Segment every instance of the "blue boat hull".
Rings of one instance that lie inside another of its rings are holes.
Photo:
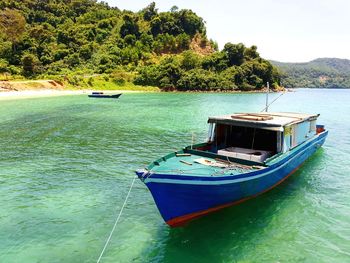
[[[244,174],[232,176],[218,176],[212,177],[160,174],[153,174],[144,179],[141,172],[136,173],[144,182],[149,189],[160,212],[165,222],[171,226],[179,226],[205,214],[242,202],[270,190],[290,176],[294,171],[324,143],[328,132],[325,131],[302,145],[297,149],[285,154],[283,158],[264,169]]]
[[[88,95],[88,97],[93,98],[115,98],[115,99],[119,98],[122,94],[104,95],[106,94],[92,94]]]

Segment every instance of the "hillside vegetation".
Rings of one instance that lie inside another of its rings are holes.
[[[321,58],[305,63],[283,63],[274,61],[270,61],[281,70],[282,74],[282,85],[288,87],[297,88],[301,87],[312,88],[350,88],[350,60],[345,59],[331,58]]]
[[[0,72],[4,78],[12,79],[21,78],[48,78],[67,82],[76,86],[93,86],[96,79],[110,81],[120,86],[130,83],[159,87],[164,90],[260,90],[269,81],[272,87],[279,86],[279,74],[277,69],[268,61],[260,57],[256,46],[246,47],[242,44],[227,43],[223,50],[219,51],[216,42],[207,39],[204,20],[189,9],[178,9],[175,5],[169,12],[159,12],[154,3],[135,13],[108,6],[106,3],[87,0],[1,0],[0,5]]]

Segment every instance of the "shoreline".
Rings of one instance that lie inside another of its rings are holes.
[[[80,95],[87,95],[91,93],[96,90],[88,89],[77,90],[53,89],[37,89],[33,90],[21,90],[15,91],[11,90],[7,91],[0,91],[0,100],[9,99],[23,99],[27,98],[50,97],[57,96]],[[135,90],[97,90],[101,92],[106,94],[119,93],[184,93],[197,94],[201,93],[210,94],[250,94],[265,93],[267,92],[262,90],[256,91],[242,91],[238,90],[226,91],[157,91]],[[270,93],[293,92],[290,90],[286,90],[284,91],[270,91]]]
[[[94,91],[100,91],[106,94],[117,93],[143,93],[147,92],[155,93],[153,92],[166,93],[187,93],[191,94],[195,93],[218,94],[249,94],[266,93],[268,89],[264,88],[259,90],[227,90],[223,89],[211,90],[162,90],[156,87],[138,86],[131,85],[117,86],[115,84],[104,81],[91,87],[84,87],[76,88],[63,82],[49,79],[41,80],[20,80],[0,81],[0,100],[5,100],[3,99],[46,97],[72,95],[87,95]],[[288,92],[289,90],[284,88],[280,88],[276,90],[270,90],[270,93]]]
[[[33,90],[11,91],[4,91],[0,92],[0,100],[9,99],[23,99],[28,98],[49,97],[57,96],[78,95],[86,95],[90,94],[95,90],[65,90],[45,89],[41,89],[39,90]],[[121,90],[98,90],[107,94],[116,93],[142,93],[146,91]]]

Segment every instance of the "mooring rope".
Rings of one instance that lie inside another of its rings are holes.
[[[99,263],[105,251],[116,227],[118,222],[120,218],[124,208],[126,204],[133,186],[136,178],[138,177],[136,176],[135,175],[131,184],[128,192],[123,204],[117,217],[113,227],[107,240],[106,241],[104,246],[97,261],[97,263]]]

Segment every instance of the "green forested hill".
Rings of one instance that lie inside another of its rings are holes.
[[[295,88],[301,87],[312,88],[350,88],[350,60],[345,59],[331,58],[321,58],[305,63],[285,63],[274,61],[270,61],[280,69],[283,75],[282,78],[282,85]]]
[[[93,85],[94,77],[85,78],[81,76],[100,76],[121,85],[128,81],[140,85],[158,86],[163,89],[196,90],[232,89],[249,90],[261,89],[267,81],[274,87],[279,86],[279,74],[276,68],[268,61],[260,57],[256,46],[246,47],[242,44],[227,43],[222,51],[218,51],[216,42],[207,39],[204,21],[191,10],[179,9],[175,6],[168,12],[159,12],[153,3],[138,12],[123,11],[110,7],[105,3],[92,0],[1,0],[0,5],[0,73],[7,78],[17,78],[21,77],[32,78],[59,78],[76,85]]]

